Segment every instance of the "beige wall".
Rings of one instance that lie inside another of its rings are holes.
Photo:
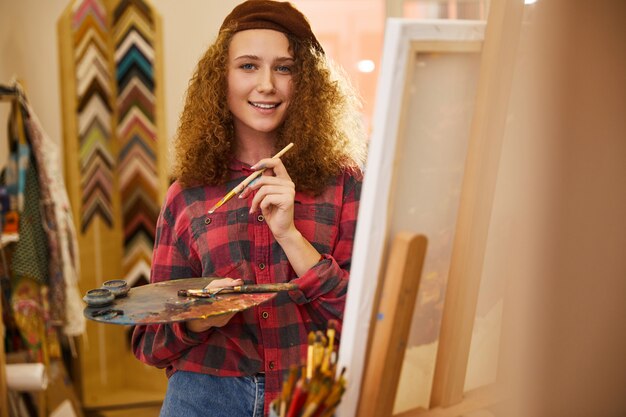
[[[623,416],[626,411],[626,255],[626,25],[626,3],[619,1],[572,2],[567,0],[551,0],[537,10],[534,33],[530,43],[533,61],[525,69],[526,88],[521,96],[526,98],[524,112],[510,122],[517,132],[509,136],[509,163],[514,166],[500,174],[501,183],[515,193],[511,221],[512,231],[504,245],[512,249],[509,265],[501,272],[510,274],[512,299],[524,303],[505,321],[507,333],[517,332],[506,350],[511,371],[526,392],[509,416]]]
[[[8,83],[13,77],[17,77],[24,82],[30,101],[49,135],[56,139],[61,137],[58,57],[56,39],[56,16],[60,15],[65,5],[63,1],[46,1],[26,0],[22,1],[0,0],[0,83]],[[6,157],[6,116],[10,105],[0,102],[0,166],[4,165]]]

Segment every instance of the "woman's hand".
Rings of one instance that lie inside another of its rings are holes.
[[[265,158],[254,165],[252,169],[267,168],[258,179],[254,181],[240,194],[240,198],[247,198],[253,190],[257,190],[251,204],[251,213],[260,208],[267,224],[277,242],[283,249],[291,265],[298,276],[302,276],[314,265],[320,261],[321,255],[301,233],[295,226],[294,217],[295,186],[282,162],[279,158]]]
[[[267,158],[260,161],[251,168],[258,169],[266,168],[262,175],[248,186],[240,195],[240,198],[247,198],[253,190],[257,190],[251,204],[251,213],[260,208],[267,224],[277,241],[284,239],[297,232],[294,222],[294,210],[295,186],[282,162],[279,158]]]
[[[212,327],[224,327],[236,313],[232,313],[230,314],[226,314],[213,317],[209,317],[205,319],[196,319],[187,321],[186,324],[187,329],[193,332],[199,333],[207,330]],[[206,287],[211,288],[232,287],[245,284],[242,279],[223,278],[214,280]]]

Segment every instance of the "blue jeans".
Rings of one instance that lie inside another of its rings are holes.
[[[160,417],[262,417],[264,406],[264,376],[260,375],[244,377],[222,377],[183,371],[177,371],[169,378],[167,392],[160,413]]]

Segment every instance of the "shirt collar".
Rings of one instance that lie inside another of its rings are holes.
[[[253,172],[254,170],[250,169],[251,165],[248,164],[238,160],[234,158],[232,158],[229,163],[229,169],[232,171],[248,173],[248,174]]]

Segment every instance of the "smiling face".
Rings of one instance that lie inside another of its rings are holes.
[[[292,74],[294,63],[293,56],[289,49],[289,41],[283,33],[273,30],[256,29],[237,32],[233,37],[229,46],[227,103],[233,116],[235,134],[239,141],[244,137],[259,136],[275,138],[277,130],[285,119],[293,91]]]

